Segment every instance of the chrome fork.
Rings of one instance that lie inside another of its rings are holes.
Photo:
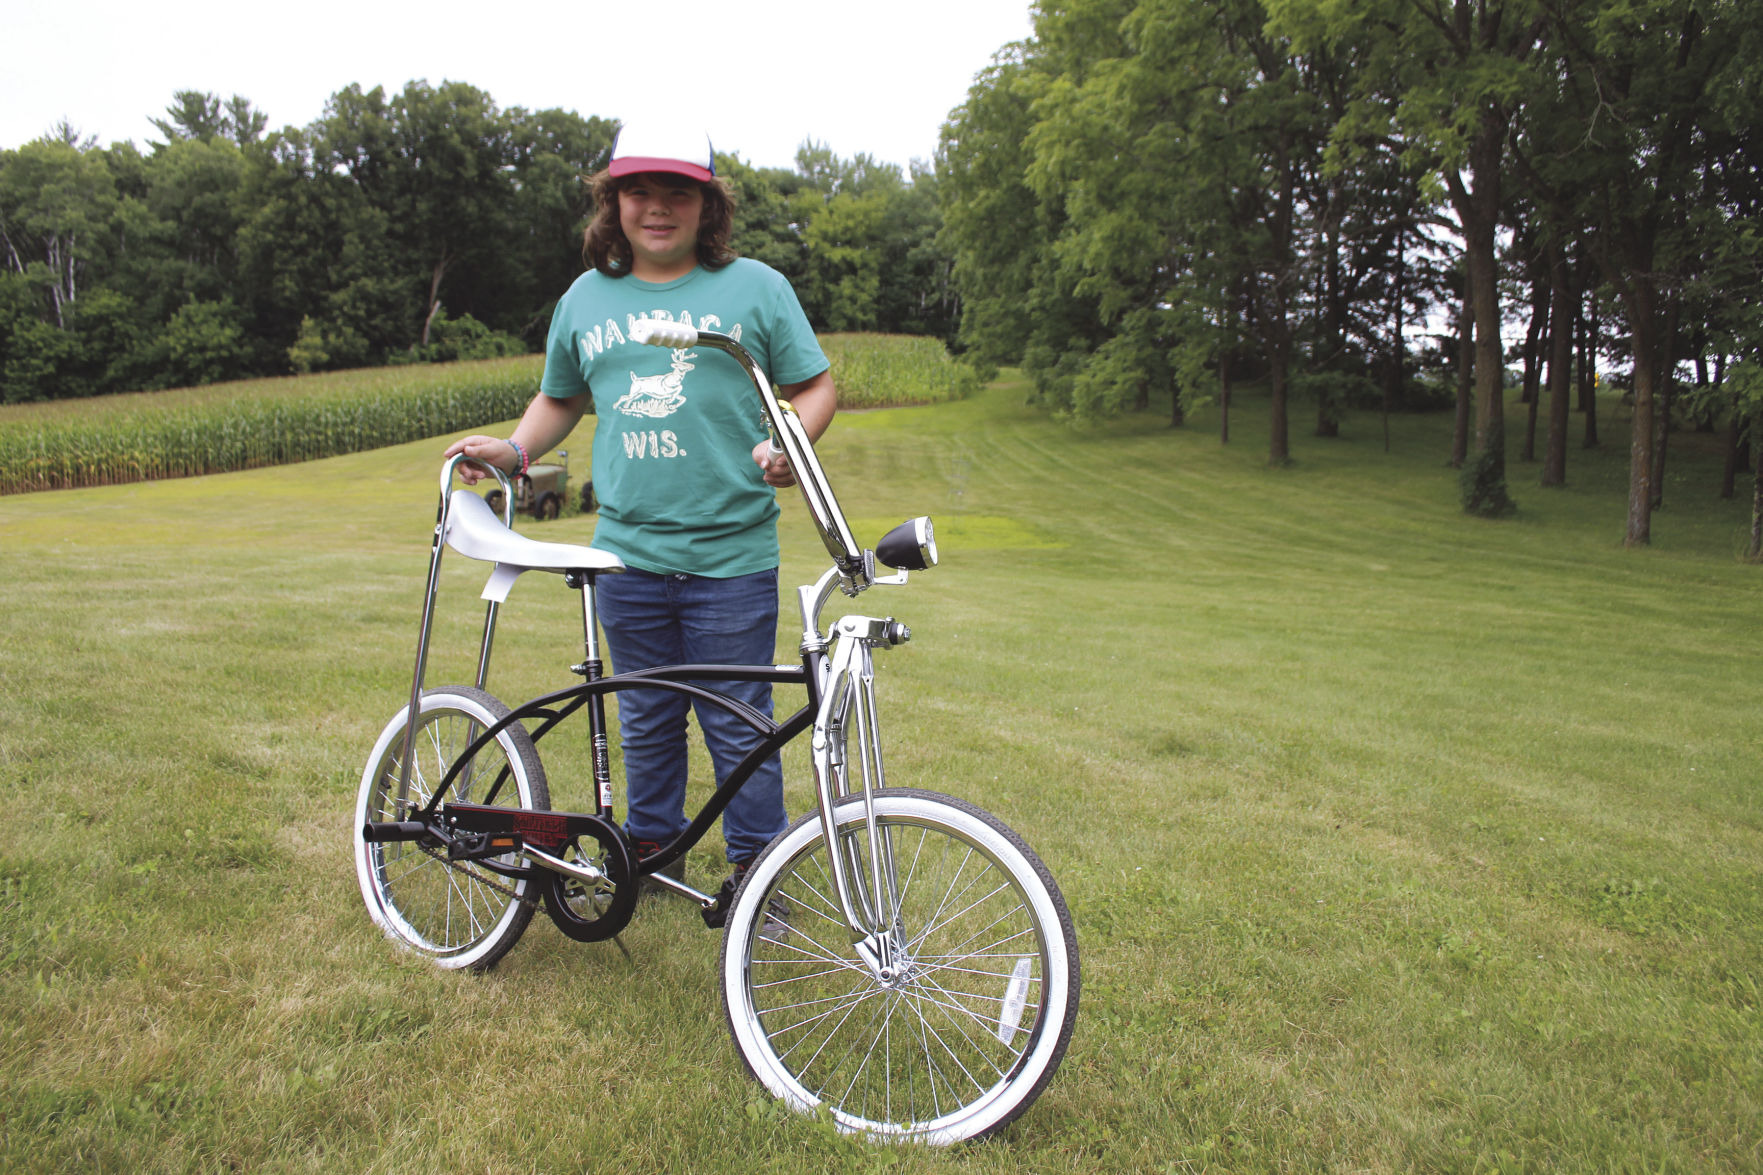
[[[891,619],[847,615],[834,624],[830,634],[835,644],[827,663],[825,687],[813,728],[812,749],[822,833],[838,907],[851,941],[877,979],[889,983],[902,968],[901,946],[893,932],[893,911],[898,908],[899,883],[887,833],[877,825],[874,793],[886,785],[874,688],[873,650],[901,644],[911,637],[908,629]],[[833,819],[837,802],[857,793],[861,788],[865,826],[862,838],[840,839]]]

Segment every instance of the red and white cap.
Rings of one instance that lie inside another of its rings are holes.
[[[702,131],[665,124],[649,124],[639,121],[624,124],[616,139],[609,169],[613,177],[655,172],[685,175],[701,182],[710,181],[715,175],[713,151],[708,136]]]

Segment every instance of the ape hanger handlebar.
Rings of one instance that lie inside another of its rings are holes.
[[[857,544],[802,422],[789,402],[778,398],[770,382],[749,351],[732,336],[668,320],[644,318],[631,325],[630,338],[637,343],[678,350],[702,345],[729,355],[740,365],[757,391],[771,431],[772,451],[787,456],[817,532],[834,563],[842,590],[853,597],[879,581],[875,568],[877,560],[902,572],[927,568],[937,562],[934,534],[929,517],[916,518],[895,528],[871,552]]]

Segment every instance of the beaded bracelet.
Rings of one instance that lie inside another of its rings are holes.
[[[515,476],[523,476],[528,473],[530,466],[530,458],[527,450],[517,442],[510,438],[506,441],[515,451],[519,460],[519,468]]]

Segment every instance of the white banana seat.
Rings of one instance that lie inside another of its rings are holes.
[[[482,597],[504,602],[515,578],[529,569],[560,573],[574,571],[600,573],[624,571],[625,563],[614,554],[586,546],[538,541],[524,536],[507,527],[487,503],[473,491],[458,489],[451,492],[443,537],[448,546],[463,556],[496,564]]]

